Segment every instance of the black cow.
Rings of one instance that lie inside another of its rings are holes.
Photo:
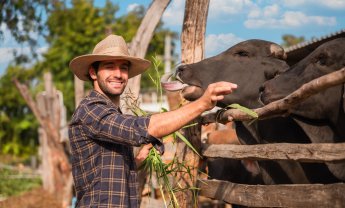
[[[345,102],[344,85],[340,85],[328,89],[313,96],[296,106],[291,111],[291,116],[295,119],[308,135],[313,143],[322,143],[345,142]],[[262,88],[263,92],[261,97],[265,104],[284,97],[299,88],[305,83],[321,76],[335,71],[345,66],[345,38],[339,38],[325,43],[320,46],[310,54],[287,71],[281,74],[275,78],[265,83]],[[345,181],[345,163],[327,163],[330,170],[340,180]]]
[[[259,100],[259,90],[263,83],[272,78],[277,74],[287,70],[288,66],[284,60],[285,54],[283,49],[278,45],[271,42],[260,40],[248,40],[235,45],[219,55],[206,59],[197,63],[180,66],[177,71],[177,78],[182,82],[189,85],[182,90],[182,94],[186,99],[191,100],[197,99],[203,92],[209,84],[219,81],[227,81],[235,83],[239,86],[237,90],[231,94],[226,96],[222,102],[217,103],[218,106],[224,107],[230,104],[235,103],[251,108],[261,107],[262,103]],[[305,143],[309,142],[308,137],[298,125],[290,118],[277,118],[269,120],[259,121],[249,126],[247,122],[236,122],[236,132],[242,144],[252,144],[280,142],[286,142]],[[324,182],[323,171],[326,167],[314,166],[320,170],[317,177],[309,177],[308,170],[304,165],[293,161],[283,161],[279,162],[267,161],[259,161],[260,172],[265,184],[305,183],[314,182]],[[334,178],[329,178],[327,182],[333,182]]]
[[[184,83],[190,85],[182,90],[182,96],[188,100],[194,100],[201,96],[208,85],[217,81],[227,81],[235,83],[239,85],[238,89],[230,95],[226,96],[224,100],[216,105],[224,107],[231,103],[241,103],[247,107],[252,108],[256,107],[260,105],[258,97],[259,89],[263,82],[274,77],[277,74],[285,70],[289,67],[284,60],[286,57],[284,50],[278,45],[271,42],[260,40],[249,40],[237,44],[222,53],[218,55],[201,61],[197,63],[180,66],[177,70],[177,77]]]

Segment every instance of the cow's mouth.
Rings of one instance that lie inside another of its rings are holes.
[[[204,91],[200,86],[192,85],[187,84],[182,81],[179,77],[180,76],[174,76],[175,80],[172,80],[173,75],[172,73],[168,73],[168,74],[163,75],[161,79],[161,84],[163,88],[164,89],[168,91],[181,91],[182,96],[186,99],[192,101],[192,100],[196,100],[197,98],[201,97]]]
[[[166,73],[168,74],[164,74],[161,78],[161,84],[163,88],[164,89],[168,91],[178,91],[184,89],[184,88],[190,86],[187,84],[183,83],[183,81],[182,81],[176,77],[175,78],[177,79],[173,80],[172,77],[173,79],[173,74],[171,73]]]

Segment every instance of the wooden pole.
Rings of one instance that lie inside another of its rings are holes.
[[[345,143],[317,143],[305,144],[283,143],[276,143],[272,144],[243,145],[220,144],[222,145],[204,145],[202,155],[211,158],[222,158],[239,159],[262,160],[291,160],[303,162],[316,162],[320,163],[327,162],[338,162],[345,161]]]
[[[282,185],[247,185],[217,180],[201,180],[198,184],[201,190],[200,195],[215,199],[221,200],[231,204],[235,204],[242,205],[246,207],[303,207],[307,208],[318,207],[329,207],[340,208],[345,207],[345,199],[344,195],[345,187],[345,183],[325,184],[327,185],[319,184],[304,184]]]
[[[328,88],[345,83],[345,67],[344,67],[336,71],[322,76],[302,85],[302,86],[295,91],[288,95],[284,98],[280,99],[268,104],[261,108],[253,109],[257,114],[259,119],[266,119],[279,116],[284,116],[288,115],[290,110],[296,105],[303,101],[309,97],[318,93]],[[217,121],[224,123],[233,120],[248,121],[254,118],[238,109],[231,109],[222,112],[218,117]],[[205,123],[215,121],[216,115],[205,116],[204,121]]]
[[[204,46],[207,16],[208,14],[209,0],[187,0],[186,2],[183,26],[181,37],[181,62],[187,64],[194,63],[200,61],[204,58]],[[199,156],[186,146],[184,142],[178,140],[176,154],[178,158],[179,162],[184,162],[192,168],[192,174],[193,178],[190,178],[188,174],[181,173],[179,179],[178,183],[184,188],[195,186],[198,173],[199,163]],[[200,134],[201,130],[201,125],[197,125],[186,129],[184,134],[190,141],[196,149],[200,149],[201,143],[201,138]],[[191,207],[195,206],[196,199],[191,191],[186,191],[182,192],[178,192],[176,196],[181,207]],[[198,120],[196,120],[191,123],[198,122]]]

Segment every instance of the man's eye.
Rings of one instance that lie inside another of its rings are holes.
[[[129,70],[129,67],[127,66],[121,66],[121,69],[127,71]]]
[[[105,68],[109,69],[113,68],[113,65],[105,65]]]

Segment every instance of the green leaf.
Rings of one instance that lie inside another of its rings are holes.
[[[233,104],[226,106],[232,108],[237,109],[247,114],[248,115],[249,115],[254,118],[258,118],[258,114],[254,111],[238,104]]]
[[[183,136],[180,132],[176,131],[175,133],[186,145],[190,148],[200,157],[201,157],[201,156],[192,145],[185,137],[186,136]]]
[[[33,124],[31,122],[27,120],[22,120],[24,121],[19,122],[18,126],[22,129],[27,129]]]

